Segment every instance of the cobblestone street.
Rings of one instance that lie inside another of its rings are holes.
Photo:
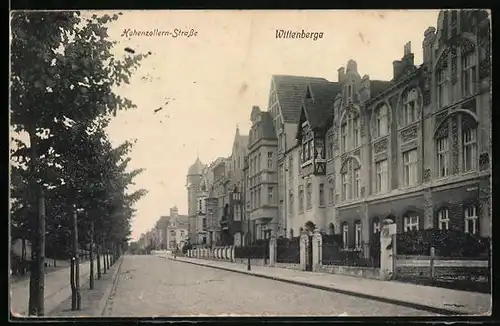
[[[256,277],[173,261],[158,257],[157,256],[125,256],[117,284],[110,297],[105,315],[118,317],[187,316],[239,315],[248,316],[336,316],[340,315],[357,316],[436,316],[428,312],[345,295]]]

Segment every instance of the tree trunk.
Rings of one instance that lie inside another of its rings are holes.
[[[105,274],[107,273],[106,256],[106,249],[105,245],[104,236],[102,238],[102,248],[103,264],[103,274]]]
[[[71,257],[70,266],[70,276],[71,296],[71,310],[74,311],[76,310],[77,306],[76,304],[77,300],[75,282],[75,261],[74,257]]]
[[[76,207],[74,204],[73,209],[73,249],[75,269],[74,278],[75,287],[76,305],[76,310],[80,310],[80,305],[81,297],[79,283],[79,268],[78,237],[77,216],[77,212]]]
[[[32,202],[38,204],[33,206],[38,208],[37,211],[35,226],[35,231],[32,235],[31,243],[32,245],[32,259],[30,277],[30,294],[28,311],[29,315],[44,316],[44,302],[45,258],[45,203],[42,185],[39,186],[37,178],[38,172],[37,168],[39,159],[37,153],[37,145],[35,137],[36,130],[31,129],[27,130],[30,140],[30,153],[29,170],[31,177],[31,185],[35,192]]]
[[[38,191],[36,198],[38,203],[36,226],[36,233],[32,242],[32,260],[30,278],[30,288],[29,311],[29,315],[40,316],[44,316],[44,292],[45,270],[45,203],[43,189],[38,185],[35,186]]]
[[[89,250],[91,251],[89,252],[90,258],[90,274],[89,285],[91,291],[94,287],[94,257],[93,253],[94,249],[93,247],[94,227],[94,223],[95,222],[91,221],[90,240]]]
[[[96,245],[96,249],[97,255],[96,259],[97,265],[97,278],[100,279],[101,279],[101,268],[100,251],[100,246],[98,245]]]

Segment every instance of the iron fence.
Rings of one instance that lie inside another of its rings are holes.
[[[269,259],[269,245],[267,244],[255,244],[257,245],[243,246],[238,246],[234,247],[234,252],[235,258],[254,258],[258,259],[262,258],[265,259]]]
[[[371,255],[374,250],[372,250],[370,244],[363,244],[357,248],[345,248],[339,244],[338,236],[323,236],[322,253],[322,264],[325,265],[352,266],[350,267],[380,267],[380,255]],[[366,258],[364,253],[367,251],[371,253],[369,258]]]
[[[280,263],[299,264],[300,262],[300,237],[295,237],[291,239],[283,238],[277,239],[277,251],[276,262]]]

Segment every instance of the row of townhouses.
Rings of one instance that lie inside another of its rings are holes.
[[[456,229],[484,236],[491,236],[491,84],[490,21],[486,12],[481,10],[440,11],[436,28],[430,27],[425,31],[422,44],[423,64],[415,66],[410,42],[406,44],[400,60],[393,61],[393,75],[390,81],[371,80],[369,76],[361,73],[355,61],[349,60],[346,66],[338,69],[337,82],[322,78],[280,75],[272,76],[267,110],[254,106],[250,114],[252,125],[247,137],[236,130],[231,157],[218,159],[210,165],[204,165],[199,159],[188,169],[187,180],[189,216],[189,237],[194,244],[225,244],[246,245],[273,233],[280,237],[296,237],[308,225],[313,225],[324,232],[340,234],[349,246],[358,247],[367,242],[380,228],[382,219],[390,218],[396,223],[398,232],[425,228]]]
[[[181,249],[188,242],[188,216],[178,214],[178,208],[175,206],[170,209],[170,216],[161,216],[158,220],[154,228],[141,235],[138,242],[140,248],[142,249],[149,248],[157,250],[174,250]]]

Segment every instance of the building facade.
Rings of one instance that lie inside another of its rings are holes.
[[[253,106],[251,114],[252,126],[249,133],[248,154],[248,165],[249,163],[247,191],[250,199],[249,217],[250,221],[250,235],[253,241],[266,238],[271,230],[275,228],[278,218],[278,200],[277,153],[278,139],[274,129],[272,117],[270,113],[265,111],[261,111],[258,106]]]
[[[423,33],[423,63],[416,67],[410,42],[404,45],[401,58],[393,62],[392,78],[386,81],[374,80],[358,71],[357,63],[353,60],[337,70],[337,82],[332,82],[323,78],[279,75],[271,76],[268,111],[262,111],[255,105],[252,110],[247,152],[239,151],[234,144],[229,171],[233,174],[225,184],[231,185],[218,192],[226,192],[244,187],[242,198],[246,211],[242,213],[241,232],[248,237],[241,243],[250,243],[268,236],[270,230],[279,236],[297,237],[304,228],[318,228],[324,232],[342,235],[343,246],[364,251],[368,255],[367,245],[372,237],[378,236],[383,219],[390,218],[396,223],[398,232],[427,228],[455,229],[487,237],[491,237],[491,77],[490,20],[485,10],[442,10],[437,20],[437,27],[430,27]],[[235,220],[235,206],[230,202],[227,214]],[[222,220],[226,202],[218,201],[217,207],[223,207]],[[235,162],[243,157],[243,163]]]

